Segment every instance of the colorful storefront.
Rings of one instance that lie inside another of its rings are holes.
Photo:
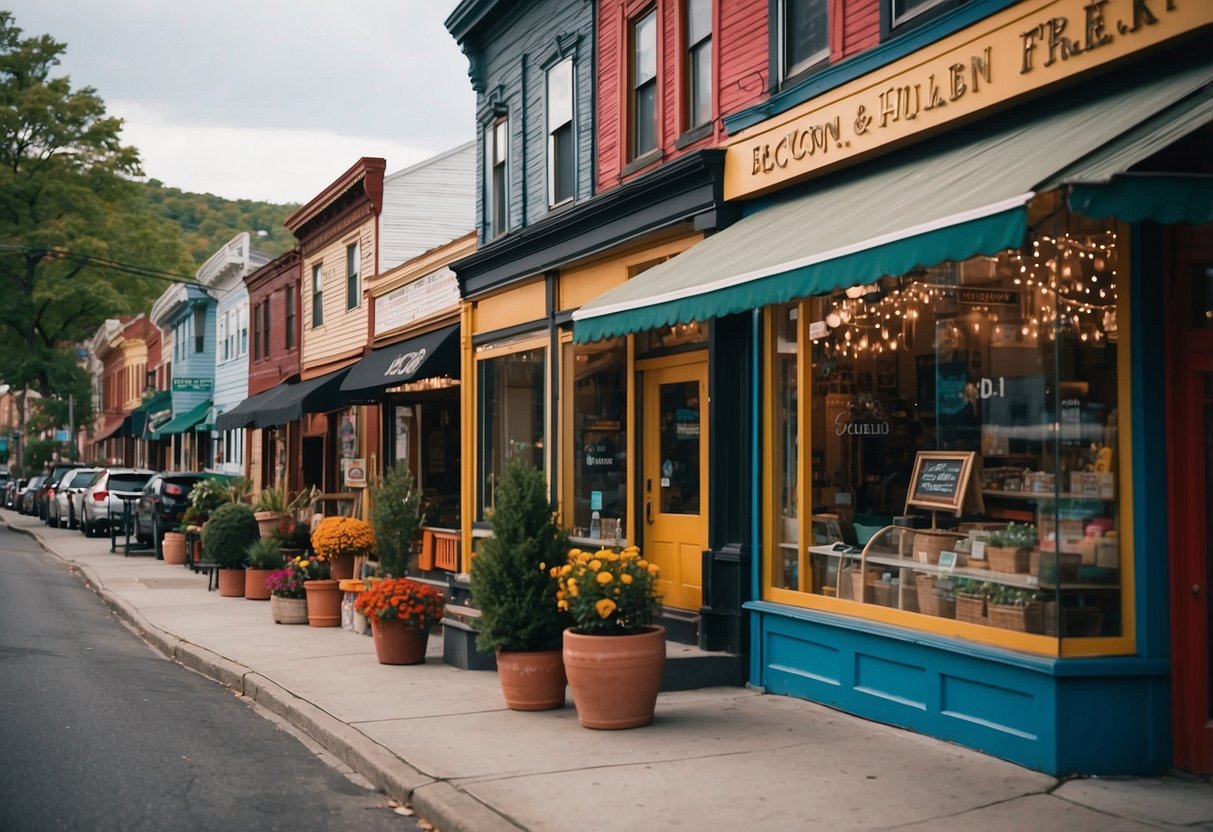
[[[777,115],[742,113],[727,151],[725,195],[740,205],[744,218],[677,257],[588,302],[573,314],[575,342],[589,345],[692,325],[736,333],[740,360],[706,367],[713,408],[747,390],[747,476],[709,494],[708,517],[745,512],[751,550],[749,677],[752,684],[948,739],[1048,772],[1124,773],[1213,768],[1209,704],[1208,510],[1213,492],[1210,250],[1213,68],[1202,46],[1213,24],[1213,5],[1035,0],[973,7],[922,29],[910,48],[835,73],[815,94]],[[659,471],[653,502],[675,501],[683,484]],[[1028,545],[992,534],[1014,521]]]

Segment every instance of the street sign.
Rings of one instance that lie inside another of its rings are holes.
[[[213,388],[213,379],[206,377],[173,377],[171,384],[172,391],[177,392],[210,392]]]
[[[61,429],[57,429],[55,432],[55,442],[68,442],[70,438],[69,435],[69,431]]]

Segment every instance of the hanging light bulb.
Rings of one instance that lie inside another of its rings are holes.
[[[827,314],[825,321],[828,326],[833,329],[841,325],[842,321],[841,317],[836,311],[832,311]]]

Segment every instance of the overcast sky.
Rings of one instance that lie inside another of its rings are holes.
[[[474,102],[465,59],[442,24],[458,0],[43,0],[12,0],[5,4],[26,36],[48,34],[68,47],[58,74],[70,75],[73,87],[94,86],[111,113],[125,119],[124,141],[140,149],[145,174],[183,190],[282,203],[308,201],[362,156],[384,156],[389,174],[473,138]]]

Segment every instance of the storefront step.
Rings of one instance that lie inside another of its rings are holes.
[[[679,691],[721,686],[742,686],[745,682],[745,666],[741,656],[729,653],[704,651],[695,646],[667,640],[666,647],[667,660],[664,667],[661,691]]]

